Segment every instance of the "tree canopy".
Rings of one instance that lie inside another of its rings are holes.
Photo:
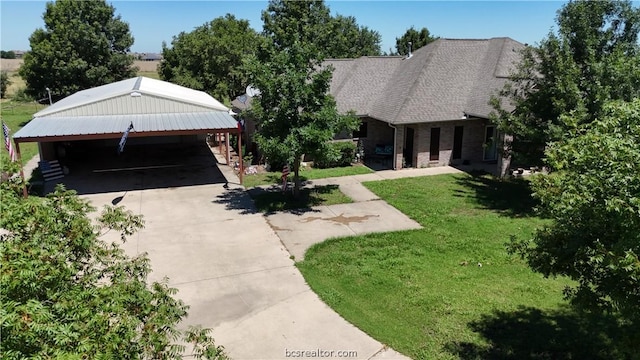
[[[73,192],[60,187],[46,198],[32,197],[25,199],[21,196],[21,182],[11,178],[0,183],[2,214],[0,218],[0,300],[2,307],[0,311],[2,340],[0,347],[3,359],[43,358],[80,359],[92,358],[180,359],[186,347],[173,343],[179,340],[193,343],[196,358],[222,359],[226,357],[221,347],[216,346],[206,329],[191,329],[184,334],[175,327],[187,314],[187,307],[182,301],[173,298],[177,290],[169,287],[165,282],[147,284],[147,277],[151,269],[146,255],[132,257],[127,256],[117,242],[102,241],[102,235],[110,230],[116,232],[123,241],[143,226],[143,218],[118,207],[105,207],[97,219],[97,226],[88,216],[93,208]],[[7,173],[15,173],[19,166],[16,162],[2,165]]]
[[[396,38],[396,55],[408,55],[409,43],[411,43],[411,49],[415,50],[424,46],[438,39],[432,36],[427,28],[423,27],[420,31],[416,30],[412,25],[400,38]]]
[[[31,50],[24,57],[24,63],[19,71],[26,84],[26,92],[36,98],[43,98],[47,93],[46,88],[50,88],[54,98],[64,97],[81,90],[136,76],[136,69],[132,67],[133,57],[128,54],[134,40],[130,33],[128,24],[122,21],[119,15],[114,17],[115,8],[104,0],[88,1],[61,0],[47,3],[43,18],[46,27],[35,30],[30,39]]]
[[[552,220],[551,224],[537,231],[533,240],[516,240],[511,245],[511,250],[521,254],[533,269],[547,276],[565,275],[576,281],[576,286],[566,292],[567,296],[583,308],[604,310],[618,314],[626,321],[640,322],[640,175],[640,98],[629,102],[616,101],[604,104],[600,110],[600,118],[577,129],[573,135],[551,145],[546,153],[548,162],[554,170],[550,175],[534,177],[533,186],[535,197],[539,199],[541,212]]]
[[[5,59],[15,59],[16,57],[16,55],[14,51],[8,50],[10,51],[1,50],[0,53],[0,58]]]
[[[293,165],[294,179],[294,196],[299,196],[300,187],[299,174],[301,158],[306,154],[313,155],[329,151],[329,142],[341,130],[354,130],[359,122],[353,115],[340,115],[337,110],[335,101],[329,93],[332,69],[321,67],[325,55],[314,40],[311,29],[316,25],[310,18],[328,16],[328,11],[321,1],[311,2],[290,2],[272,1],[269,6],[270,13],[264,11],[265,25],[265,35],[269,41],[260,48],[256,56],[248,59],[245,64],[251,84],[258,88],[261,93],[253,103],[251,110],[260,127],[255,139],[270,163],[281,162]],[[285,14],[278,13],[281,9]]]
[[[600,116],[604,104],[612,100],[628,101],[640,96],[640,55],[638,41],[640,26],[640,8],[634,8],[630,1],[572,1],[563,6],[557,16],[558,34],[551,33],[536,46],[529,46],[524,49],[522,61],[501,95],[507,97],[516,108],[512,111],[505,110],[495,98],[492,103],[499,112],[495,120],[503,132],[513,135],[512,149],[518,160],[525,162],[539,162],[546,143],[559,140],[578,125],[589,123]]]
[[[251,28],[247,20],[236,19],[231,13],[200,26],[188,33],[183,32],[173,38],[170,48],[164,43],[162,52],[164,60],[158,69],[161,79],[206,92],[222,101],[232,99],[243,93],[247,85],[246,77],[241,70],[241,65],[244,57],[255,53],[258,46],[263,39]]]
[[[338,15],[335,17],[331,16],[329,9],[322,0],[302,1],[271,0],[262,14],[264,34],[272,40],[276,49],[284,49],[290,46],[296,41],[313,47],[320,58],[346,58],[364,56],[381,55],[380,46],[381,38],[379,32],[357,25],[355,17]]]

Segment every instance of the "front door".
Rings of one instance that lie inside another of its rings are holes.
[[[405,160],[405,163],[406,167],[413,167],[413,159],[414,133],[414,129],[412,128],[407,127],[406,129],[405,144],[403,155]]]
[[[440,137],[440,128],[431,128],[430,141],[430,151],[429,160],[431,161],[435,161],[439,160]]]

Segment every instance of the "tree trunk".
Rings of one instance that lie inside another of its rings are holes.
[[[300,157],[296,157],[294,161],[294,190],[293,194],[294,198],[298,199],[300,196],[300,185],[301,185],[299,176],[300,164]]]

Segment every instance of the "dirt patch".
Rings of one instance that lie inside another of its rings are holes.
[[[304,219],[300,220],[300,222],[307,223],[312,221],[321,220],[332,221],[340,224],[347,225],[354,223],[360,223],[369,219],[373,217],[379,217],[379,215],[375,215],[353,216],[344,216],[344,213],[334,217],[325,218],[321,217],[308,217]]]

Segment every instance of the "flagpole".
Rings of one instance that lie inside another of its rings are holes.
[[[241,186],[243,183],[243,174],[244,170],[243,167],[242,148],[242,134],[241,127],[239,127],[238,140],[238,146],[239,160],[240,168],[239,166],[240,171],[240,175],[239,177]]]
[[[21,155],[19,142],[14,142],[16,147],[16,151],[17,159],[20,165],[20,175],[22,179],[23,185],[23,197],[26,199],[28,196],[27,185],[26,180],[24,174],[24,167],[23,167]]]

